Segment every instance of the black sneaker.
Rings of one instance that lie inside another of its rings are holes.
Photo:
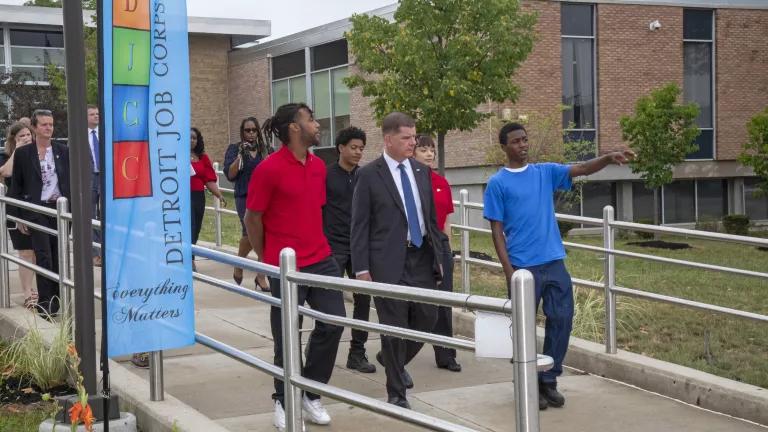
[[[539,394],[539,409],[542,410],[546,410],[548,406],[548,404],[546,400],[540,392]]]
[[[347,362],[346,367],[350,369],[355,370],[362,373],[375,373],[376,369],[375,365],[371,364],[365,354],[349,354]]]
[[[546,401],[547,405],[557,408],[561,407],[565,404],[565,399],[563,395],[558,391],[555,383],[548,384],[540,383],[539,386],[540,399],[542,398]]]

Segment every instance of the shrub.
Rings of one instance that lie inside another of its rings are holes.
[[[641,239],[646,239],[646,240],[655,238],[654,237],[654,233],[650,232],[640,231],[636,231],[635,234]],[[638,219],[637,223],[649,225],[654,225],[653,220],[649,219]]]
[[[703,218],[696,222],[695,228],[696,230],[714,232],[719,232],[719,224],[717,220],[708,218]]]
[[[560,233],[561,238],[566,238],[570,230],[575,229],[578,225],[578,224],[570,222],[564,221],[557,221],[558,226]]]
[[[738,214],[724,216],[722,220],[725,231],[729,234],[740,235],[748,235],[749,231],[750,221],[748,215]]]

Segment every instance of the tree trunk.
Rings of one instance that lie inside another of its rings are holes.
[[[445,135],[447,135],[443,132],[438,132],[437,137],[437,141],[438,171],[441,176],[445,176]]]
[[[654,225],[661,225],[660,215],[659,200],[660,188],[654,188],[653,199],[653,215]],[[658,232],[654,232],[654,240],[658,240],[660,236]]]

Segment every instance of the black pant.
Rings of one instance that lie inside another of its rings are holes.
[[[316,320],[315,328],[310,335],[306,355],[306,361],[302,370],[302,376],[323,383],[328,383],[332,374],[339,344],[344,327],[327,324]],[[346,316],[342,292],[313,287],[298,286],[298,304],[302,305],[307,301],[312,309],[325,313],[340,316]],[[281,308],[272,307],[270,311],[270,321],[272,334],[274,342],[274,365],[283,367],[282,324]],[[302,272],[330,276],[338,276],[339,272],[336,261],[329,256],[324,261],[298,269]],[[282,380],[274,379],[275,392],[271,398],[280,401],[284,407],[284,386]],[[281,292],[280,279],[270,278],[270,284],[273,297],[281,299]],[[307,396],[311,399],[318,399],[319,395],[307,392]]]
[[[38,230],[30,227],[30,232],[32,244],[36,260],[36,264],[55,273],[59,273],[58,252],[58,238]],[[38,305],[47,312],[52,314],[57,312],[59,308],[59,284],[37,273],[36,281],[39,298]],[[25,212],[24,218],[34,223],[56,230],[57,226],[56,219],[42,214],[30,212]],[[43,204],[50,208],[56,208],[56,204]]]
[[[191,206],[192,216],[191,220],[192,236],[192,244],[196,244],[198,240],[202,225],[205,209],[205,191],[191,191]]]
[[[354,305],[353,312],[353,318],[358,320],[369,321],[371,297],[368,295],[355,293],[353,296]],[[365,344],[368,339],[368,332],[362,330],[352,329],[349,356],[359,356],[361,357],[365,355]],[[349,278],[356,278],[352,270],[351,255],[347,254],[333,254],[335,259],[340,268],[340,277],[344,277],[345,272]]]
[[[378,297],[374,298],[380,323],[427,332],[431,332],[434,328],[437,317],[437,307],[433,305]],[[423,343],[390,336],[381,335],[382,352],[387,380],[386,387],[388,396],[406,398],[406,390],[402,376],[405,366],[415,357],[422,347]],[[406,258],[405,267],[402,278],[397,284],[423,288],[436,289],[436,282],[433,268],[434,260],[434,251],[426,241],[421,248],[408,248]]]
[[[453,269],[454,263],[449,238],[443,234],[442,236],[442,245],[443,253],[442,257],[443,273],[443,278],[442,282],[437,288],[442,291],[453,292]],[[437,319],[433,332],[440,335],[451,337],[453,336],[452,323],[452,307],[438,306]],[[434,349],[436,365],[441,366],[445,366],[452,360],[456,358],[456,350],[452,348],[447,348],[435,345]]]

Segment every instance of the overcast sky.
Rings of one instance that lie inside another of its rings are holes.
[[[239,0],[187,0],[189,15],[197,16],[261,19],[271,20],[272,25],[272,38],[284,36],[333,21],[345,18],[354,13],[364,12],[396,2],[394,0]],[[23,4],[25,0],[0,0],[0,4]]]

